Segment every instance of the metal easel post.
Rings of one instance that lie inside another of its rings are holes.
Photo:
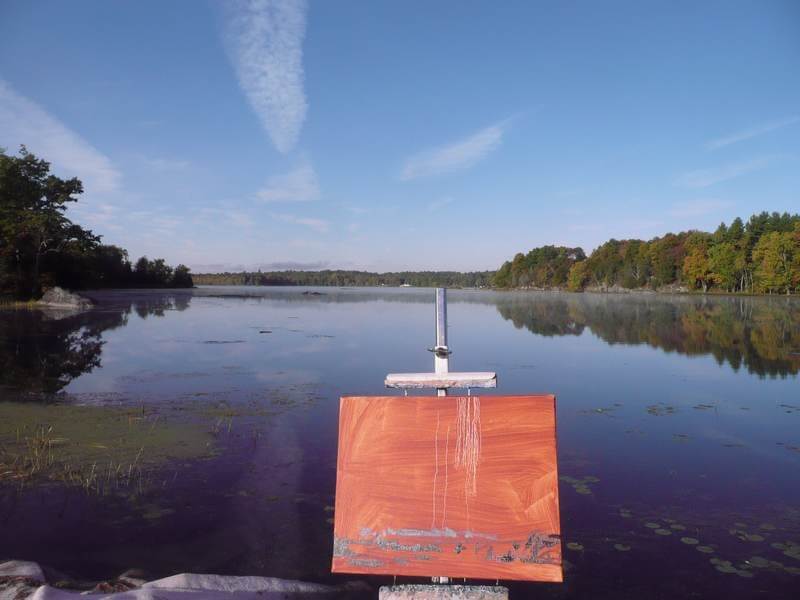
[[[447,301],[446,288],[436,288],[435,327],[436,325],[436,341],[433,349],[434,355],[434,371],[438,374],[445,374],[449,372],[449,350],[447,344]],[[445,584],[449,583],[449,578],[442,576],[433,576],[431,582],[439,584]],[[437,388],[437,396],[442,397],[447,396],[447,388]]]
[[[447,343],[447,303],[446,288],[436,288],[436,309],[435,313],[436,325],[436,341],[433,349],[434,355],[434,372],[437,374],[445,374],[449,372],[449,356],[450,352]],[[437,388],[437,396],[447,396],[447,388]]]
[[[466,388],[471,396],[471,387],[496,387],[496,373],[449,373],[449,357],[451,353],[447,341],[447,299],[446,288],[436,288],[435,322],[436,334],[435,346],[428,349],[434,353],[434,373],[388,374],[385,382],[386,386],[403,389],[406,395],[408,389],[432,388],[438,385],[447,387],[436,387],[438,397],[448,396],[448,387],[457,387]],[[508,590],[497,586],[440,585],[451,583],[448,576],[435,576],[430,578],[435,585],[414,584],[397,586],[395,577],[393,586],[379,588],[379,600],[453,600],[457,599],[472,600],[508,600]]]

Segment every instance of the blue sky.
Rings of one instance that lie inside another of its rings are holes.
[[[14,151],[20,143],[52,162],[57,174],[82,177],[87,191],[71,216],[132,253],[187,263],[198,271],[250,268],[491,269],[518,252],[543,244],[579,245],[588,251],[609,238],[650,238],[667,231],[704,228],[761,210],[800,211],[800,7],[796,1],[652,2],[290,2],[286,1],[40,2],[5,0],[0,4],[0,146]]]

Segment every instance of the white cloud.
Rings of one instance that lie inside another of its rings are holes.
[[[439,210],[452,203],[453,199],[450,197],[445,197],[440,199],[439,199],[432,202],[428,205],[428,209],[431,213]]]
[[[763,168],[769,165],[773,161],[772,157],[763,157],[745,162],[731,164],[716,168],[695,170],[683,174],[676,179],[675,184],[682,187],[695,188],[702,188],[746,174]]]
[[[0,79],[0,147],[5,147],[8,152],[15,152],[20,144],[26,145],[29,151],[51,163],[58,174],[65,177],[78,177],[83,183],[88,196],[118,191],[120,186],[121,174],[114,166],[109,158],[102,154],[83,138],[69,129],[57,119],[49,114],[37,104],[14,91],[9,84]]]
[[[262,271],[277,271],[294,270],[298,271],[311,270],[319,270],[330,268],[332,264],[327,261],[311,261],[307,262],[295,261],[276,261],[278,262],[260,263],[252,263],[248,264],[232,262],[200,263],[190,265],[194,273],[202,273],[239,272],[245,271],[247,272]]]
[[[256,197],[263,202],[299,202],[315,200],[319,198],[320,192],[314,169],[309,165],[303,165],[285,174],[270,177],[264,187],[256,193]]]
[[[685,218],[698,217],[707,215],[722,211],[730,207],[731,203],[723,200],[710,198],[708,199],[699,199],[687,202],[683,202],[674,204],[669,212],[670,216],[678,218]]]
[[[447,145],[421,152],[407,159],[400,176],[401,180],[407,181],[418,178],[442,174],[464,169],[471,167],[485,158],[500,145],[508,125],[509,121],[505,120],[481,130],[465,138]]]
[[[329,223],[326,221],[321,219],[305,217],[300,217],[289,214],[272,213],[271,216],[275,219],[290,223],[308,227],[320,233],[326,233],[329,229]]]
[[[772,121],[726,136],[709,141],[705,144],[706,150],[714,150],[742,141],[777,130],[790,125],[800,122],[800,116],[796,115],[786,118]]]
[[[306,29],[307,6],[305,0],[238,0],[229,7],[226,40],[240,85],[253,109],[278,150],[284,154],[292,149],[297,142],[307,111],[307,103],[304,90],[303,52],[302,47]]]

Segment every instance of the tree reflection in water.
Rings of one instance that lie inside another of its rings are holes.
[[[672,297],[650,296],[624,297],[610,295],[553,293],[532,295],[509,295],[498,300],[497,307],[501,316],[519,328],[524,328],[538,335],[549,336],[580,335],[586,328],[608,344],[646,344],[665,351],[689,355],[712,354],[719,364],[728,363],[735,371],[743,367],[758,376],[783,377],[800,373],[800,302],[786,298],[708,297]]]
[[[162,317],[168,310],[185,310],[190,304],[192,294],[177,292],[173,294],[160,291],[154,294],[125,292],[105,298],[100,306],[88,311],[78,312],[43,310],[0,310],[0,394],[4,398],[12,393],[38,397],[60,391],[75,378],[100,366],[103,345],[102,332],[125,326],[132,311],[145,318],[151,315]]]

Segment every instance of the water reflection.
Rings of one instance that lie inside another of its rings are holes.
[[[103,332],[126,326],[133,312],[143,319],[150,316],[163,317],[168,310],[186,310],[191,302],[191,295],[187,293],[166,294],[165,293],[131,293],[105,294],[99,307],[92,310],[80,312],[65,310],[0,310],[0,389],[4,399],[18,398],[35,394],[52,394],[60,391],[74,379],[101,366],[101,356],[104,344]]]
[[[495,306],[504,319],[539,336],[579,336],[587,330],[608,344],[642,345],[690,356],[711,354],[719,364],[729,364],[736,372],[743,367],[758,376],[783,377],[800,373],[800,302],[783,298],[670,297],[639,295],[632,297],[590,294],[528,293],[500,293],[455,290],[450,292],[450,302]],[[0,390],[7,394],[24,392],[50,394],[60,391],[74,379],[99,367],[104,344],[103,332],[126,326],[132,314],[142,319],[163,317],[170,311],[185,311],[194,297],[299,305],[389,302],[431,304],[431,294],[427,290],[252,288],[230,287],[168,292],[124,291],[91,294],[99,304],[94,310],[76,314],[36,310],[0,310]]]
[[[737,371],[743,366],[751,373],[763,376],[797,375],[800,370],[800,301],[794,298],[686,296],[593,294],[491,292],[480,290],[451,290],[448,297],[451,303],[494,305],[502,317],[515,325],[542,336],[579,336],[586,329],[610,345],[616,344],[635,345],[644,344],[670,352],[688,355],[713,355],[719,364],[728,364]],[[387,288],[375,289],[341,288],[250,288],[234,286],[196,289],[195,295],[298,304],[370,303],[374,302],[432,304],[432,290]]]
[[[750,373],[771,377],[797,374],[800,369],[800,303],[790,299],[736,298],[637,297],[632,298],[585,294],[531,296],[512,295],[498,300],[497,309],[503,318],[538,335],[549,336],[581,335],[586,328],[608,344],[647,345],[670,352],[688,355],[713,355],[719,364],[727,363],[737,372],[743,365]]]

